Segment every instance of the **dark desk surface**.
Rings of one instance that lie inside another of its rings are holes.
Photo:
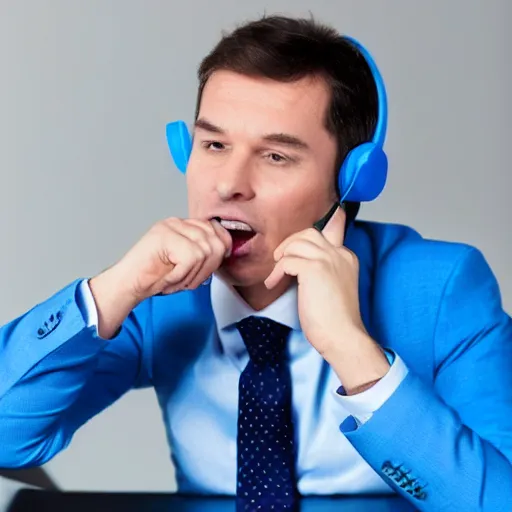
[[[137,512],[141,511],[162,512],[235,512],[235,504],[232,498],[204,498],[184,496],[170,494],[136,493],[97,493],[42,491],[25,489],[18,492],[6,512],[92,512]],[[365,511],[376,512],[413,512],[417,510],[399,497],[381,496],[351,497],[351,496],[340,497],[304,498],[301,503],[300,512],[361,512]]]

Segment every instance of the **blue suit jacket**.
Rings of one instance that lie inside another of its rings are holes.
[[[357,451],[396,491],[412,501],[419,510],[482,510],[487,511],[512,510],[512,320],[503,310],[497,281],[481,253],[475,248],[462,244],[426,240],[408,227],[357,221],[348,231],[345,243],[360,260],[360,305],[364,323],[375,340],[399,354],[409,368],[409,374],[387,402],[359,429],[343,423],[340,429]],[[77,297],[78,280],[0,329],[0,467],[22,467],[42,464],[64,448],[80,426],[131,388],[177,384],[181,371],[201,349],[214,322],[208,287],[143,301],[126,320],[114,344],[100,339],[86,326]],[[174,381],[169,383],[169,367]]]

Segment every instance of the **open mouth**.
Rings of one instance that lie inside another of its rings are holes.
[[[248,224],[244,222],[236,220],[228,220],[220,219],[220,223],[230,234],[232,238],[232,249],[231,254],[234,256],[241,256],[244,252],[242,249],[256,234],[255,230]]]

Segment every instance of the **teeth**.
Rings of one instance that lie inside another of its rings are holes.
[[[230,230],[252,231],[253,231],[252,227],[245,223],[246,222],[239,221],[225,220],[221,219],[220,223],[225,229]]]

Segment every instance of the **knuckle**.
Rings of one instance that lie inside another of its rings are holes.
[[[159,237],[165,237],[170,235],[168,234],[175,232],[176,228],[178,224],[177,220],[169,219],[164,219],[154,224],[150,230],[150,232]]]
[[[193,249],[193,257],[196,261],[200,262],[205,260],[206,256],[204,249],[199,245],[195,245]]]
[[[209,232],[207,233],[215,234],[215,230],[211,222],[205,221],[198,221],[201,226]]]
[[[198,219],[186,219],[184,222],[186,225],[191,227],[195,230],[202,233],[205,237],[209,234],[214,232],[213,226],[208,222]]]
[[[163,249],[159,251],[158,252],[158,256],[160,260],[166,267],[171,265],[173,262],[173,257],[172,259],[170,252],[167,250]]]
[[[222,254],[226,251],[225,245],[222,240],[217,237],[213,237],[210,241],[212,250],[213,253],[218,254]]]
[[[201,244],[201,247],[204,253],[207,257],[211,256],[214,252],[214,250],[210,243],[206,242],[203,244]]]
[[[189,242],[183,248],[180,252],[181,256],[182,257],[180,259],[184,262],[189,262],[190,266],[194,264],[197,258],[196,251],[196,249],[193,243]]]
[[[287,243],[282,248],[282,250],[283,254],[287,254],[294,251],[299,249],[303,245],[304,241],[303,239],[298,238],[292,240]]]
[[[209,234],[199,227],[194,225],[192,231],[193,235],[192,236],[198,241],[202,243],[207,244],[208,242]]]
[[[163,228],[169,228],[169,227],[173,228],[177,226],[178,224],[183,223],[181,219],[177,217],[169,217],[157,223],[157,225],[159,225]]]
[[[184,280],[189,272],[192,266],[190,265],[182,265],[178,272],[173,276],[171,277],[175,284],[175,282],[180,282]]]
[[[347,253],[352,261],[357,262],[358,260],[358,259],[355,253],[352,251],[348,249],[346,250],[348,251]]]
[[[312,227],[310,227],[305,231],[305,235],[307,239],[313,242],[317,242],[323,238],[323,235],[316,229]]]
[[[275,271],[279,273],[285,272],[289,269],[290,263],[289,259],[285,257],[280,260],[275,266]]]
[[[345,256],[351,265],[356,266],[360,265],[359,264],[359,260],[357,256],[354,252],[349,249],[345,248],[344,248],[343,252]]]
[[[214,231],[211,236],[211,240],[215,242],[214,243],[218,244],[218,247],[227,247],[232,241],[231,235],[229,233],[225,232],[220,232]]]
[[[149,230],[149,234],[156,235],[161,235],[164,231],[166,228],[163,220],[152,225]]]

